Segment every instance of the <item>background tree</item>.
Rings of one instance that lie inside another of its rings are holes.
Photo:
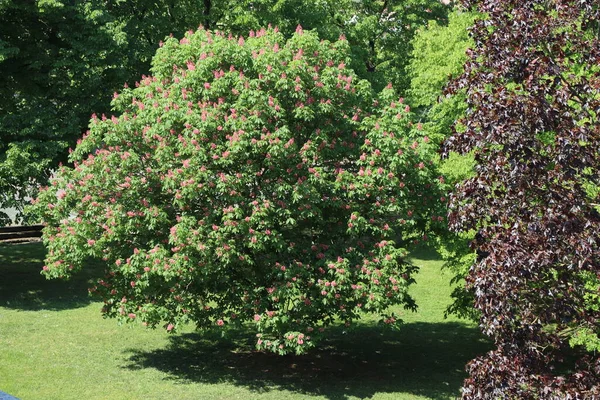
[[[600,108],[600,45],[597,34],[600,21],[598,2],[564,0],[542,1],[495,1],[482,0],[464,2],[489,17],[476,23],[473,33],[476,45],[471,53],[463,76],[454,83],[455,90],[466,88],[469,107],[464,124],[466,130],[455,135],[448,143],[449,148],[464,152],[475,151],[476,175],[459,186],[451,200],[450,227],[459,232],[478,231],[476,246],[482,257],[471,268],[467,280],[475,295],[475,306],[481,313],[481,330],[494,340],[496,349],[468,364],[469,377],[464,384],[463,398],[513,398],[526,399],[593,398],[600,396],[599,296],[600,278],[598,201],[600,130],[598,115]]]
[[[475,44],[469,37],[469,30],[476,18],[481,17],[477,13],[458,8],[449,14],[447,26],[431,20],[427,26],[419,28],[412,41],[412,52],[408,68],[411,86],[407,92],[409,103],[415,107],[415,117],[434,142],[440,144],[452,134],[452,129],[461,130],[460,122],[465,116],[467,106],[465,89],[459,90],[451,94],[444,91],[448,83],[462,74],[467,57],[467,50]],[[465,288],[465,276],[478,255],[468,246],[474,238],[476,232],[466,232],[459,234],[447,232],[436,237],[436,248],[445,261],[445,265],[454,275],[452,283],[456,284],[452,294],[454,301],[447,309],[447,313],[476,320],[478,315],[473,306],[473,293]],[[447,190],[451,191],[455,185],[474,175],[474,162],[472,153],[462,154],[451,152],[446,158],[436,161],[443,176]]]
[[[161,40],[171,32],[183,32],[199,20],[193,0],[172,2],[159,0],[111,1],[8,0],[0,3],[0,206],[22,208],[24,198],[35,194],[39,185],[46,182],[53,169],[66,160],[67,150],[85,130],[92,112],[109,112],[111,94],[125,83],[148,71],[150,59]],[[7,222],[6,215],[0,212],[0,225]]]
[[[448,138],[452,133],[452,127],[464,116],[466,109],[466,100],[464,90],[447,96],[444,92],[448,82],[462,74],[464,65],[467,59],[467,49],[475,45],[469,36],[469,29],[473,24],[478,15],[474,12],[458,9],[449,14],[447,24],[443,24],[434,20],[430,21],[427,26],[420,26],[411,43],[412,51],[407,69],[410,80],[410,85],[407,91],[408,100],[418,114],[432,139],[439,143]]]
[[[349,324],[364,312],[377,312],[388,325],[400,322],[387,308],[392,305],[416,308],[407,290],[416,267],[407,262],[407,245],[444,226],[440,179],[431,160],[436,147],[411,119],[409,108],[390,86],[374,99],[370,84],[347,67],[351,53],[348,41],[320,41],[315,33],[298,30],[288,41],[274,30],[251,32],[248,39],[202,30],[166,42],[153,59],[152,76],[144,78],[137,88],[124,89],[112,103],[120,116],[93,118],[90,129],[70,157],[76,168],[61,168],[51,187],[40,194],[34,209],[47,224],[43,237],[49,249],[45,271],[48,277],[66,277],[82,268],[89,256],[106,260],[106,276],[91,290],[105,301],[104,314],[171,330],[188,320],[202,327],[254,321],[258,334],[257,347],[279,353],[302,352],[311,347],[323,328],[337,320]]]
[[[286,37],[290,37],[298,24],[308,30],[316,30],[321,38],[334,41],[341,35],[345,35],[350,44],[352,53],[351,66],[361,78],[369,80],[376,90],[380,90],[391,82],[400,93],[405,93],[409,85],[408,75],[406,69],[411,57],[412,39],[419,28],[427,25],[428,21],[438,21],[442,24],[447,24],[447,14],[452,8],[436,0],[337,0],[321,0],[317,1],[297,0],[282,0],[275,3],[269,0],[246,0],[242,1],[211,3],[210,13],[211,27],[242,36],[251,29],[258,29],[269,24],[277,26]]]

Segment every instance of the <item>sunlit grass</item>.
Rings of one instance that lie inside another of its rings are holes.
[[[148,330],[136,325],[118,326],[115,321],[102,319],[99,304],[91,301],[87,294],[87,281],[96,275],[93,268],[69,282],[47,281],[39,274],[44,250],[40,244],[0,247],[0,389],[22,399],[222,399],[353,399],[362,398],[389,399],[450,399],[458,396],[466,362],[489,348],[474,325],[457,319],[443,320],[444,309],[450,300],[449,276],[440,271],[441,263],[432,251],[422,250],[413,255],[421,268],[416,284],[411,290],[419,305],[419,311],[415,313],[404,311],[402,317],[406,323],[399,331],[385,330],[369,317],[352,329],[334,328],[330,337],[310,355],[280,357],[254,351],[252,333],[241,331],[195,333],[191,327],[175,336],[160,330]]]

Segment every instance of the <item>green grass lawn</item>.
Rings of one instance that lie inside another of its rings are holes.
[[[415,262],[422,267],[412,292],[420,307],[417,313],[405,312],[403,317],[406,322],[399,331],[384,330],[368,318],[350,331],[334,327],[330,338],[309,355],[280,357],[253,351],[253,334],[239,331],[197,333],[191,328],[176,335],[132,325],[118,326],[114,320],[104,320],[100,314],[100,304],[87,297],[87,281],[94,277],[94,271],[85,272],[71,281],[47,281],[39,274],[45,249],[39,244],[0,246],[0,389],[24,400],[95,399],[358,399],[451,399],[456,397],[465,375],[464,366],[472,358],[490,348],[474,324],[451,318],[444,320],[443,312],[450,299],[449,276],[439,270],[441,263],[432,251],[423,250],[414,254]]]

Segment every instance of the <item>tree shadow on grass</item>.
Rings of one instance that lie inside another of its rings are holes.
[[[409,259],[415,260],[416,259],[424,261],[442,261],[442,257],[435,248],[433,244],[427,243],[419,243],[418,245],[411,248],[409,252]]]
[[[490,345],[484,340],[476,327],[457,322],[435,323],[416,322],[402,326],[400,331],[392,332],[375,325],[363,325],[344,335],[342,328],[334,328],[327,339],[308,355],[296,356],[280,356],[255,351],[251,342],[253,338],[249,332],[229,331],[225,339],[215,332],[195,333],[172,336],[168,348],[144,352],[129,349],[128,369],[154,368],[167,373],[171,379],[185,383],[213,383],[227,382],[246,387],[260,394],[273,390],[288,390],[307,395],[318,395],[333,399],[346,399],[351,396],[367,399],[378,393],[421,395],[433,399],[447,399],[457,397],[465,375],[464,368],[467,362],[490,349]]]
[[[22,244],[0,245],[0,307],[24,310],[60,310],[76,308],[86,306],[93,301],[88,294],[89,281],[101,276],[101,268],[86,268],[69,280],[47,280],[41,273],[46,250],[41,242]]]

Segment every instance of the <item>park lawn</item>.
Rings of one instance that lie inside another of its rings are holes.
[[[440,270],[441,262],[432,251],[422,250],[414,254],[414,261],[422,268],[416,278],[418,283],[411,290],[419,305],[419,312],[403,312],[404,325],[397,331],[385,330],[369,315],[353,329],[332,328],[331,336],[309,355],[281,357],[254,351],[252,343],[255,339],[251,332],[235,331],[196,333],[192,327],[171,336],[162,330],[150,330],[137,325],[118,326],[116,321],[103,319],[100,314],[101,304],[87,297],[87,282],[96,272],[91,268],[70,281],[48,281],[40,275],[44,250],[40,243],[0,247],[0,389],[23,400],[44,399],[245,399],[452,399],[459,395],[459,389],[465,376],[464,365],[472,358],[490,349],[474,324],[453,318],[443,319],[444,310],[450,299],[449,274]]]

